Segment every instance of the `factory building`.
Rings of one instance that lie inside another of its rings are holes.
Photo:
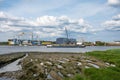
[[[57,38],[56,40],[56,44],[66,44],[68,41],[68,39],[66,38]]]
[[[71,39],[65,38],[57,38],[56,40],[56,44],[76,44],[76,39],[70,38]]]
[[[27,40],[15,39],[8,39],[9,46],[10,45],[41,45],[41,42],[37,40]]]
[[[70,44],[76,44],[77,43],[76,39],[70,38],[69,41]]]
[[[22,40],[18,39],[8,39],[9,46],[10,45],[17,45],[22,43]]]

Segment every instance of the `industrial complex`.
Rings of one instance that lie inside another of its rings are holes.
[[[20,39],[14,38],[16,39],[8,39],[8,44],[11,45],[20,45],[18,46],[25,45],[30,46],[39,45],[37,46],[42,45],[46,45],[59,44],[77,44],[77,40],[72,38],[69,39],[65,38],[57,38],[56,41],[47,41],[33,40],[28,40]]]
[[[77,45],[81,45],[84,43],[82,42],[77,42],[77,40],[73,38],[69,38],[67,29],[65,28],[66,37],[60,37],[55,40],[57,41],[43,41],[39,39],[38,34],[37,36],[32,33],[34,32],[29,33],[25,32],[21,32],[17,35],[16,36],[16,37],[12,39],[8,39],[8,44],[11,45],[16,45],[23,46],[21,45],[27,46],[42,45],[53,45],[53,44],[57,45],[55,44],[60,45],[66,45],[64,46],[68,45],[67,46],[71,45],[69,46],[73,45],[73,46]],[[29,35],[30,38],[28,38]]]

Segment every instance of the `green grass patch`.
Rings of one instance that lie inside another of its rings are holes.
[[[72,79],[67,79],[70,80],[120,80],[120,49],[113,49],[111,50],[103,51],[99,51],[87,52],[86,54],[87,56],[91,56],[95,57],[95,58],[105,62],[108,62],[116,65],[116,67],[109,67],[97,69],[95,68],[84,69],[84,74],[80,75],[76,74]],[[82,76],[83,75],[85,76]]]
[[[87,52],[86,55],[91,56],[93,56],[105,62],[108,62],[114,64],[118,67],[120,67],[120,49],[113,49],[111,50],[103,51],[99,51]]]
[[[120,78],[120,72],[114,70],[114,69],[109,68],[103,69],[99,69],[92,68],[88,69],[85,69],[85,77],[90,80],[119,80]]]

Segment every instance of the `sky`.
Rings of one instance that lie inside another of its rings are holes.
[[[120,39],[120,0],[0,0],[0,41],[6,41],[9,39],[13,38],[30,39],[33,32],[34,36],[34,39],[40,38],[38,39],[43,40],[56,40],[56,38],[61,37],[66,37],[65,30],[66,27],[67,29],[69,37],[70,38],[75,38],[78,40],[82,38],[86,41],[119,41]]]

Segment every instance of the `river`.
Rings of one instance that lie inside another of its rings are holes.
[[[0,46],[0,54],[3,54],[15,52],[76,52],[77,53],[82,52],[82,53],[90,51],[97,51],[95,50],[102,51],[112,49],[120,49],[120,46],[88,46],[84,48],[48,48],[45,46]]]

